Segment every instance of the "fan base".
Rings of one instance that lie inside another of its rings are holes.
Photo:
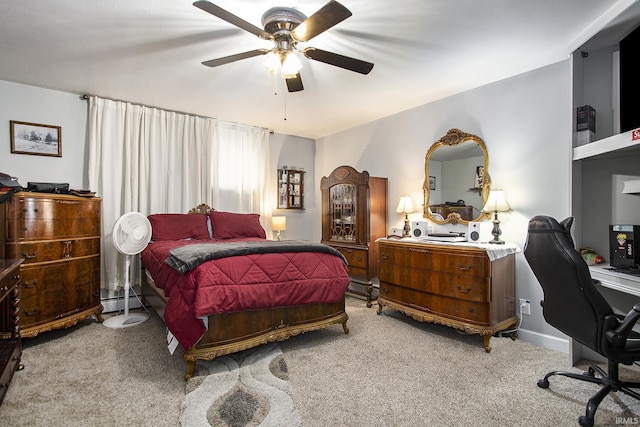
[[[104,320],[103,325],[110,328],[124,328],[137,325],[146,321],[149,317],[149,313],[131,313],[129,314],[123,314],[114,316]]]

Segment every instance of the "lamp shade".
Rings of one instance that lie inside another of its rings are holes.
[[[286,229],[286,216],[272,216],[272,227],[273,231],[285,231]]]
[[[281,67],[281,71],[282,77],[286,79],[295,77],[299,73],[302,68],[302,64],[296,55],[293,51],[287,51],[282,62]]]
[[[400,197],[400,201],[396,210],[397,213],[402,213],[406,214],[413,213],[415,210],[411,197],[407,195]]]
[[[509,205],[506,200],[503,190],[499,189],[495,189],[490,191],[487,201],[482,210],[484,212],[506,212],[511,210]]]

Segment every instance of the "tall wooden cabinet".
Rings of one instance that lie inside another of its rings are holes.
[[[102,321],[102,306],[100,300],[100,255],[101,199],[54,194],[18,192],[0,207],[1,214],[4,218],[5,254],[6,258],[24,258],[20,268],[20,310],[19,325],[21,337],[33,337],[44,331],[72,326],[82,319],[95,315],[98,321]]]
[[[322,242],[339,250],[347,259],[349,266],[349,273],[352,281],[349,288],[350,292],[366,297],[367,306],[371,307],[373,299],[377,298],[376,286],[378,273],[378,247],[374,240],[387,235],[387,200],[388,178],[370,177],[367,171],[360,172],[349,166],[339,166],[328,176],[321,178],[322,208]]]

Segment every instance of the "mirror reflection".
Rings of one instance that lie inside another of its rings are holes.
[[[481,211],[486,201],[490,187],[490,178],[488,172],[488,155],[483,140],[475,135],[465,133],[457,129],[451,129],[446,135],[432,145],[427,154],[425,161],[425,177],[424,190],[425,200],[423,216],[439,224],[452,223],[466,224],[470,221],[481,221],[487,216]]]

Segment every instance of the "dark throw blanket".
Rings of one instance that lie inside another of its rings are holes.
[[[254,254],[300,252],[322,252],[332,254],[341,258],[343,262],[347,265],[346,259],[339,251],[332,247],[324,244],[302,241],[287,240],[289,241],[258,241],[236,242],[217,242],[188,245],[182,246],[171,250],[169,256],[165,261],[170,267],[183,274],[193,269],[203,262],[226,257],[239,256]]]

